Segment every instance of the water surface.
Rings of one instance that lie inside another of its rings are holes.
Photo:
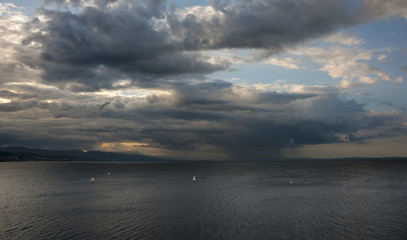
[[[37,162],[0,163],[0,239],[407,239],[407,161],[334,161],[247,163],[46,163]],[[193,174],[199,180],[195,183],[191,182]],[[90,183],[90,177],[95,177],[95,183]],[[295,184],[289,184],[290,178]]]

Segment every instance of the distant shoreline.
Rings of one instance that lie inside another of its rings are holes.
[[[353,157],[345,158],[341,157],[335,158],[289,158],[263,159],[241,160],[189,160],[169,159],[136,154],[121,153],[111,152],[91,151],[84,152],[79,150],[58,150],[36,149],[21,147],[4,147],[0,149],[0,162],[79,162],[91,162],[95,163],[98,162],[105,163],[110,162],[114,163],[121,162],[128,163],[132,162],[137,163],[169,163],[192,162],[295,162],[318,161],[374,161],[397,160],[407,160],[407,156],[403,157],[394,156],[384,157]]]
[[[287,162],[323,162],[346,161],[407,161],[407,157],[381,157],[373,158],[369,157],[345,158],[308,158],[286,159],[264,160],[180,160],[160,159],[156,158],[150,159],[141,159],[136,156],[131,159],[131,155],[125,155],[126,159],[110,157],[100,157],[102,158],[67,155],[45,155],[30,153],[25,153],[0,151],[0,162],[23,162],[66,163],[230,163],[228,162],[237,163],[243,163],[248,162],[257,163],[278,162],[282,163]],[[112,153],[107,153],[107,155],[111,155]],[[114,154],[123,155],[118,153],[113,153]]]

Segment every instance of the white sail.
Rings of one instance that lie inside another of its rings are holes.
[[[95,180],[94,177],[92,177],[91,180],[92,184]]]
[[[197,177],[193,176],[192,181],[195,182],[196,182],[196,178]]]

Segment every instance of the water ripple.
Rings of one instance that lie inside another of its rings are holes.
[[[332,162],[326,163],[309,162],[305,163],[197,163],[157,164],[126,164],[34,163],[1,163],[0,190],[0,239],[407,239],[407,202],[407,164],[403,162]],[[192,175],[197,175],[198,182],[192,183]],[[95,183],[88,183],[91,176],[95,177]],[[291,178],[295,184],[288,184]],[[107,176],[108,171],[113,174]]]

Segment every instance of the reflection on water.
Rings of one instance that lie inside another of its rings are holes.
[[[0,163],[0,239],[407,239],[407,162],[397,161],[383,161],[357,162],[345,161],[341,162],[285,162],[257,163],[157,163],[152,164],[132,163]],[[192,182],[193,174],[199,179],[196,183]],[[91,176],[96,180],[90,184]],[[290,184],[290,178],[295,184]]]

